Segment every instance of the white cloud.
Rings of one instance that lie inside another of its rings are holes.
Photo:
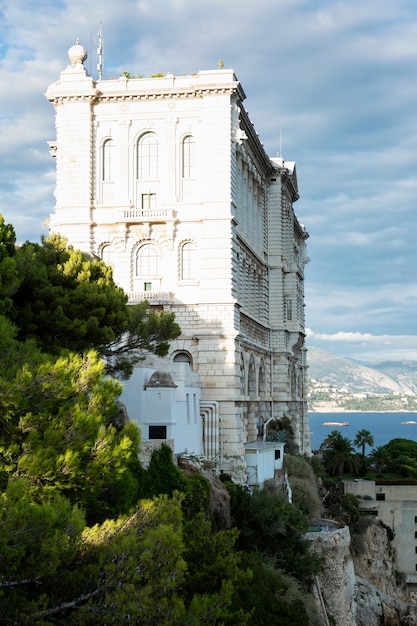
[[[336,353],[342,356],[371,364],[387,360],[417,360],[417,335],[372,335],[371,333],[349,332],[340,331],[332,334],[322,333],[317,333],[310,329],[307,329],[307,347],[312,346],[321,348],[330,352]]]
[[[95,45],[97,32],[102,21],[104,41],[104,76],[116,76],[125,70],[148,75],[158,72],[180,74],[216,67],[219,59],[234,68],[247,94],[246,107],[265,148],[274,157],[279,151],[281,134],[284,159],[296,160],[301,198],[294,209],[309,232],[308,251],[311,261],[306,270],[306,321],[320,335],[334,336],[341,332],[380,337],[397,337],[398,331],[415,332],[417,248],[415,244],[415,208],[417,193],[417,133],[415,123],[417,91],[417,8],[414,0],[354,0],[335,2],[331,0],[242,0],[238,3],[219,0],[120,0],[117,4],[94,0],[16,0],[3,4],[0,21],[0,127],[2,138],[0,146],[0,211],[15,227],[19,238],[37,241],[45,230],[43,223],[53,209],[54,165],[45,142],[54,138],[54,110],[42,95],[68,63],[67,50],[78,37],[90,53],[86,65],[95,75]],[[364,345],[360,340],[352,343],[320,338],[335,349]],[[376,341],[371,346],[378,351],[389,344]]]

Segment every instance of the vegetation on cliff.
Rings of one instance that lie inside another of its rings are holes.
[[[126,294],[113,281],[111,268],[98,259],[89,259],[78,250],[67,248],[65,239],[57,235],[42,239],[42,245],[28,242],[16,250],[14,230],[0,217],[0,312],[16,325],[17,337],[21,342],[31,338],[42,351],[52,355],[58,355],[69,351],[80,353],[93,348],[105,362],[108,373],[126,377],[130,376],[134,364],[146,353],[152,352],[161,356],[167,355],[170,340],[179,336],[181,331],[172,312],[152,312],[147,302],[128,306]]]
[[[308,594],[311,581],[321,564],[309,551],[304,535],[309,520],[298,507],[289,505],[281,494],[259,489],[252,494],[224,477],[231,508],[231,524],[213,508],[212,489],[201,473],[184,474],[173,462],[171,450],[164,446],[153,455],[148,469],[139,464],[140,438],[138,428],[121,417],[119,404],[120,382],[108,377],[109,368],[103,362],[108,346],[112,346],[110,363],[126,374],[133,363],[117,350],[118,339],[129,336],[137,349],[164,353],[168,341],[179,332],[172,316],[152,316],[142,308],[132,317],[123,294],[114,284],[106,266],[65,248],[61,239],[45,240],[41,246],[26,244],[16,252],[13,229],[0,220],[0,529],[0,622],[24,626],[126,624],[185,626],[315,625]]]

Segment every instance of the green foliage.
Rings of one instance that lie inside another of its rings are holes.
[[[273,559],[264,557],[258,552],[248,552],[242,554],[242,567],[252,570],[252,578],[241,585],[239,596],[234,598],[235,605],[241,608],[247,612],[251,611],[249,626],[308,626],[314,623],[320,624],[314,620],[314,610],[312,602],[302,589],[298,581],[276,567]]]
[[[65,240],[56,235],[44,240],[42,245],[27,242],[16,253],[16,263],[21,283],[13,298],[14,306],[14,321],[19,326],[19,338],[35,337],[43,351],[57,353],[63,348],[75,351],[82,351],[89,348],[98,348],[119,336],[125,330],[129,317],[126,304],[127,298],[122,289],[118,288],[112,279],[111,270],[102,261],[86,259],[80,251],[67,249]]]
[[[40,621],[50,619],[54,622],[83,626],[105,625],[110,623],[167,624],[174,626],[215,625],[228,625],[245,626],[248,622],[246,612],[231,605],[234,594],[240,597],[240,588],[250,575],[240,567],[240,558],[234,548],[236,532],[212,533],[208,522],[200,515],[184,529],[181,498],[164,496],[150,500],[142,501],[133,514],[85,529],[82,536],[82,545],[74,569],[63,570],[59,576],[49,580],[51,593],[42,600],[41,607],[35,611],[26,603],[24,615],[18,613],[19,623],[50,623]],[[188,546],[184,540],[185,533],[189,535]]]
[[[378,446],[372,450],[369,456],[369,461],[375,465],[379,476],[381,476],[385,468],[390,460],[390,456],[388,450],[386,446]]]
[[[292,499],[294,504],[306,515],[310,522],[317,521],[320,517],[321,507],[321,503],[318,491],[317,481],[310,463],[304,457],[286,454],[284,458],[284,467],[289,477],[292,493]]]
[[[404,411],[405,409],[408,411],[417,411],[417,398],[414,396],[404,394],[400,395],[383,394],[381,395],[375,395],[364,398],[348,397],[344,398],[339,404],[346,410],[351,410],[365,412],[383,412]]]
[[[194,519],[188,521],[185,528],[187,541],[186,558],[190,574],[190,581],[187,589],[189,596],[195,593],[202,594],[206,592],[212,593],[221,591],[222,580],[236,577],[239,572],[239,555],[234,550],[238,534],[237,528],[211,533],[211,523],[205,517],[203,513],[198,513]]]
[[[59,354],[64,350],[82,352],[93,348],[106,360],[108,373],[120,373],[123,378],[129,377],[135,364],[147,351],[163,356],[167,354],[170,340],[177,337],[181,331],[172,312],[151,312],[148,301],[134,306],[127,306],[127,296],[113,281],[111,268],[98,259],[89,259],[79,251],[66,248],[66,240],[57,235],[42,240],[42,245],[27,242],[15,254],[19,285],[12,295],[13,305],[10,316],[18,328],[20,340],[33,338],[44,352]]]
[[[385,448],[389,456],[393,459],[402,456],[408,457],[413,459],[417,459],[417,442],[408,439],[402,438],[395,438],[386,444]]]
[[[140,498],[148,498],[164,494],[172,496],[175,491],[184,492],[187,487],[187,482],[185,476],[173,462],[173,453],[171,449],[168,445],[164,444],[158,449],[154,450],[147,470],[142,473],[140,488]]]
[[[337,475],[340,479],[344,471],[357,471],[360,466],[360,461],[355,453],[354,449],[351,442],[348,438],[343,437],[339,430],[333,430],[324,441],[320,448],[323,452],[323,459],[326,470],[332,477]]]
[[[290,478],[290,482],[292,493],[292,501],[306,516],[310,522],[317,522],[321,516],[321,501],[318,494],[317,485],[315,481],[311,481],[303,478],[294,477]]]
[[[71,502],[85,508],[89,521],[104,519],[115,511],[128,510],[136,500],[136,493],[131,493],[127,502],[111,503],[114,498],[114,493],[136,468],[139,442],[139,431],[133,423],[129,423],[118,432],[111,422],[118,409],[117,400],[120,393],[120,384],[104,376],[104,365],[93,351],[83,356],[71,354],[69,356],[34,364],[28,363],[19,370],[13,379],[0,378],[0,469],[2,478],[25,477],[34,490],[41,489],[51,493],[60,493],[69,498]]]
[[[207,513],[209,507],[210,495],[211,491],[209,482],[200,472],[195,472],[195,473],[187,477],[183,502],[183,509],[184,515],[187,520],[192,520],[199,512]]]
[[[343,507],[344,511],[348,513],[349,517],[349,524],[354,525],[358,521],[359,517],[359,501],[356,495],[349,493],[345,493],[343,500]]]
[[[366,445],[372,447],[374,444],[374,439],[370,431],[366,429],[361,429],[356,435],[354,441],[354,446],[361,448],[362,453],[362,457],[365,458],[365,449]]]
[[[84,517],[78,507],[70,504],[68,500],[58,494],[50,496],[44,493],[38,493],[38,497],[34,499],[31,487],[25,479],[19,478],[9,482],[7,489],[2,495],[0,501],[0,581],[8,580],[19,581],[26,579],[34,579],[55,573],[63,560],[73,559],[79,546],[82,531],[85,525]]]
[[[308,519],[297,507],[289,504],[281,494],[270,493],[264,489],[256,490],[251,494],[239,486],[227,483],[228,488],[231,495],[231,504],[233,521],[239,530],[238,548],[245,551],[258,551],[270,555],[275,559],[278,566],[308,587],[311,583],[313,575],[319,571],[321,566],[321,559],[311,552],[309,542],[303,537],[308,527]]]
[[[396,473],[403,478],[408,478],[417,479],[417,443],[411,440],[400,438],[392,440],[384,446],[383,451],[385,452],[386,466],[388,470]]]
[[[143,74],[133,75],[129,72],[127,71],[123,71],[122,76],[123,77],[129,80],[131,79],[135,79],[142,78],[145,76]]]
[[[294,440],[294,435],[291,423],[291,419],[287,415],[269,422],[268,429],[266,440],[271,441],[285,442],[286,446],[286,451],[292,454],[296,454],[296,446]]]
[[[132,371],[133,366],[147,353],[151,352],[160,356],[167,356],[169,348],[169,342],[181,334],[181,329],[175,321],[175,314],[171,312],[156,312],[151,310],[148,301],[128,306],[129,319],[123,337],[119,336],[100,349],[101,356],[106,359],[108,374],[121,373],[123,378],[128,378]]]
[[[16,240],[15,233],[13,226],[5,223],[3,216],[0,213],[0,314],[5,314],[11,309],[12,305],[11,297],[17,289],[19,284],[19,280],[15,260],[15,244]]]
[[[309,457],[308,460],[309,464],[310,464],[314,474],[317,478],[322,478],[325,473],[325,470],[323,462],[321,458],[318,454],[313,454],[313,456]]]
[[[129,622],[147,624],[178,623],[184,613],[184,603],[176,591],[184,582],[186,566],[183,556],[184,547],[182,535],[182,516],[180,502],[176,499],[163,498],[151,501],[144,501],[132,516],[126,520],[113,523],[106,522],[100,527],[95,527],[84,533],[84,552],[82,565],[93,564],[97,569],[96,576],[100,589],[99,595],[91,599],[79,613],[77,624],[92,624],[125,623]]]
[[[27,626],[57,623],[88,626],[113,623],[166,624],[173,626],[246,626],[260,623],[254,613],[266,613],[252,592],[251,577],[273,581],[267,589],[275,589],[274,606],[279,606],[282,619],[307,625],[304,608],[299,603],[299,588],[289,571],[306,586],[318,566],[302,537],[308,522],[297,508],[264,491],[250,495],[236,487],[234,514],[240,528],[223,528],[210,522],[210,484],[199,472],[186,477],[174,463],[170,447],[164,446],[154,453],[147,471],[138,464],[139,432],[133,423],[120,423],[118,400],[121,384],[105,375],[107,371],[128,376],[135,362],[148,352],[166,356],[170,341],[181,333],[173,314],[152,312],[147,302],[128,308],[126,295],[115,285],[110,268],[99,260],[86,258],[81,252],[67,249],[65,240],[57,235],[43,240],[41,245],[27,243],[16,251],[14,230],[0,221],[0,406],[0,620]],[[255,555],[244,557],[241,548],[272,554],[271,563],[258,566]],[[283,418],[280,433],[291,433],[291,422]]]
[[[0,314],[0,353],[2,358],[0,360],[0,377],[9,380],[13,380],[20,368],[26,363],[31,363],[33,367],[47,361],[47,357],[38,350],[34,341],[30,340],[23,342],[17,340],[18,329],[4,316]]]

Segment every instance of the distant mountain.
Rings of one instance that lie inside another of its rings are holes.
[[[373,395],[388,394],[417,395],[417,361],[402,361],[396,362],[390,361],[367,365],[358,363],[353,360],[341,357],[315,347],[308,347],[307,360],[308,368],[308,377],[310,381],[310,388],[316,388],[325,384],[332,388],[351,394],[369,394]]]

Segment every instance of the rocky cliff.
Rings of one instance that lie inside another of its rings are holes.
[[[318,533],[308,533],[308,537],[312,543],[312,549],[324,557],[325,563],[322,573],[318,576],[315,594],[323,615],[323,625],[330,624],[337,626],[412,626],[417,624],[417,605],[412,604],[406,588],[397,584],[394,553],[387,536],[385,529],[376,523],[372,523],[355,543],[353,551],[349,526],[340,529],[324,530]]]

